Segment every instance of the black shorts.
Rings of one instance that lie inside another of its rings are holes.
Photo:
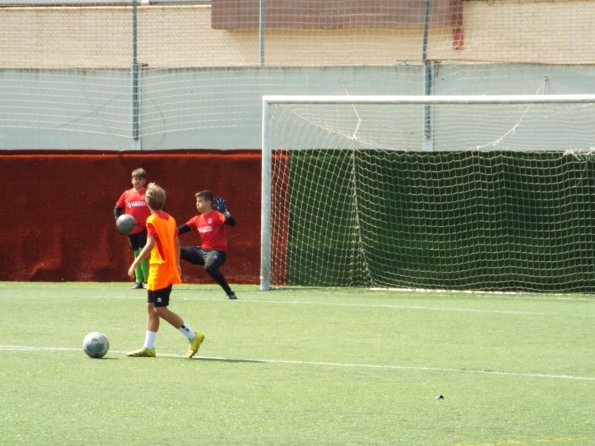
[[[167,307],[169,304],[169,300],[172,289],[172,284],[166,288],[161,289],[157,290],[148,290],[148,294],[147,303],[153,303],[155,307]]]
[[[129,244],[131,249],[135,252],[137,249],[141,249],[146,245],[147,239],[147,232],[146,228],[140,232],[132,235],[128,235]]]

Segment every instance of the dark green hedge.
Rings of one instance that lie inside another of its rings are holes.
[[[324,286],[370,286],[497,290],[591,291],[595,288],[594,227],[594,161],[588,156],[576,156],[557,153],[511,153],[491,152],[437,153],[362,151],[296,151],[291,155],[289,233],[287,257],[289,284]]]

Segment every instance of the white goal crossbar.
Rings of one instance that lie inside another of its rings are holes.
[[[504,104],[528,104],[551,103],[595,103],[595,94],[559,94],[557,95],[438,95],[434,96],[412,95],[366,95],[356,96],[334,95],[263,95],[263,110],[270,104],[296,104],[300,103],[309,104],[386,104],[390,103],[399,104]]]
[[[271,200],[272,150],[270,136],[270,107],[274,105],[291,104],[316,104],[320,105],[341,104],[384,104],[407,105],[451,105],[462,104],[466,105],[481,104],[586,104],[595,103],[595,94],[558,94],[554,95],[447,95],[425,96],[421,95],[361,96],[331,95],[265,95],[262,99],[262,174],[261,197],[261,251],[260,290],[269,290],[271,275]]]

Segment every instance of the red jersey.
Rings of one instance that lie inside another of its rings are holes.
[[[225,216],[221,213],[215,210],[211,210],[208,214],[200,214],[190,219],[186,224],[192,229],[197,229],[201,243],[201,248],[205,249],[209,249],[227,252],[227,240],[224,232]]]
[[[177,233],[176,222],[174,218],[165,212],[158,211],[148,217],[146,224],[148,236],[155,237],[155,245],[151,251],[149,262],[149,277],[147,283],[147,290],[157,290],[165,288],[173,284],[181,283],[181,279],[178,271],[178,246],[176,242]]]
[[[146,204],[145,199],[146,188],[138,192],[133,187],[132,189],[126,190],[120,197],[116,203],[116,206],[124,209],[124,213],[132,215],[135,218],[137,225],[133,231],[128,235],[132,235],[141,232],[145,227],[146,221],[150,214],[150,210]]]

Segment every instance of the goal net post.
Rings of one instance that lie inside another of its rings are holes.
[[[267,290],[276,285],[377,287],[519,291],[586,291],[595,289],[594,203],[595,95],[376,96],[263,96],[262,117],[261,290]]]

